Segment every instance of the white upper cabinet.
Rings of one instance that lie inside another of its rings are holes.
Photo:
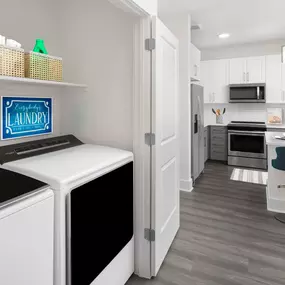
[[[228,97],[229,87],[228,89],[229,81],[229,60],[213,60],[201,62],[201,82],[204,87],[204,103],[228,103]]]
[[[246,69],[247,75],[246,73],[247,83],[265,83],[266,65],[266,58],[264,57],[254,57],[250,58],[247,58],[246,63]]]
[[[246,83],[246,59],[244,58],[233,58],[235,59],[231,59],[229,65],[230,63],[230,69],[229,73],[230,79],[230,84],[239,84]]]
[[[210,61],[202,61],[200,66],[201,68],[201,80],[200,82],[201,84],[204,88],[204,102],[207,103],[211,103],[212,98],[211,98],[212,96],[210,83],[209,70]]]
[[[283,63],[281,63],[281,87],[282,91],[281,98],[281,102],[285,102],[285,64]],[[281,62],[281,59],[280,60]]]
[[[266,61],[264,56],[262,57],[239,58],[231,59],[230,62],[230,84],[237,84],[258,83],[264,83],[265,81],[266,69]]]
[[[191,59],[190,63],[191,75],[191,80],[194,81],[200,81],[201,77],[200,78],[201,69],[200,64],[201,66],[201,53],[199,49],[197,48],[192,44],[191,43],[190,50]]]
[[[279,103],[285,100],[284,96],[285,84],[284,79],[283,82],[284,82],[282,86],[282,73],[285,75],[282,71],[281,57],[280,53],[279,55],[272,55],[266,56],[266,101],[269,103]]]

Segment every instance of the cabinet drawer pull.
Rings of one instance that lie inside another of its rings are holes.
[[[285,185],[278,185],[277,188],[280,189],[285,189]]]

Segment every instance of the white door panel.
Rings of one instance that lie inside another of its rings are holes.
[[[152,227],[156,233],[156,238],[152,245],[152,275],[156,276],[161,265],[170,247],[179,227],[179,136],[178,132],[179,128],[178,99],[178,77],[179,73],[178,68],[178,41],[159,19],[153,17],[153,36],[156,40],[156,47],[153,53],[153,83],[152,106],[152,130],[156,137],[155,146],[152,147]]]

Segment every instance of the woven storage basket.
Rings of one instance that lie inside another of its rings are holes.
[[[7,47],[8,46],[0,46],[0,75],[3,76],[24,77],[25,73],[24,72],[24,51],[23,49]]]
[[[62,81],[62,59],[60,58],[47,55],[39,53],[31,52],[25,54],[25,76],[29,78],[42,80],[57,81]]]

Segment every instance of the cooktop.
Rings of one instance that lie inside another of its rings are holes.
[[[248,124],[261,125],[265,125],[265,122],[261,122],[249,121],[233,121],[229,124]]]
[[[234,131],[234,130],[239,131],[254,131],[265,132],[267,129],[265,122],[244,121],[232,121],[232,122],[228,124],[228,130],[231,131],[231,130]]]

